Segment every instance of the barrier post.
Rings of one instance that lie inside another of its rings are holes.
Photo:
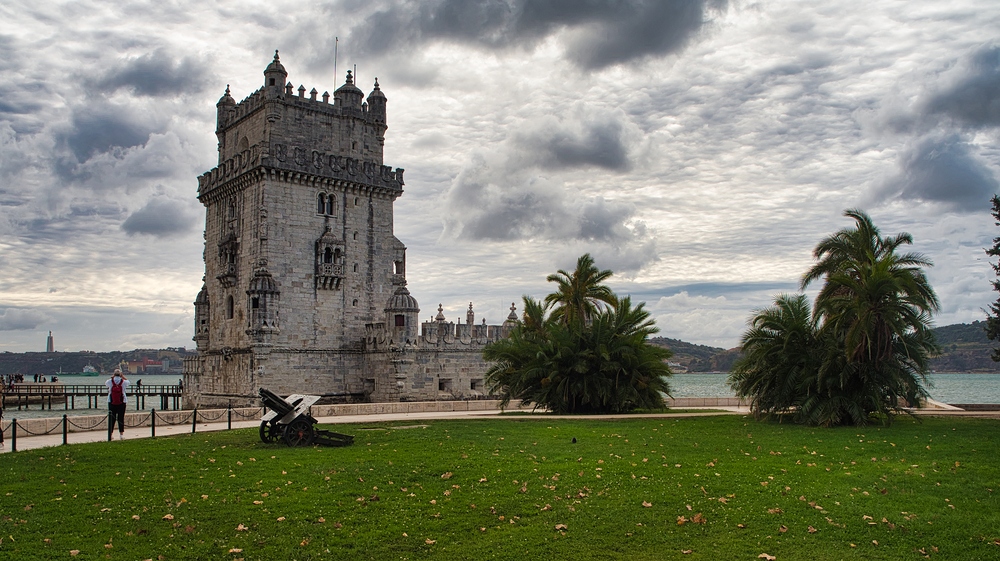
[[[155,438],[156,435],[155,432],[156,425],[155,424],[156,415],[155,408],[151,410],[151,419],[150,423],[151,429],[151,437]]]
[[[68,425],[68,419],[66,413],[62,417],[62,429],[63,445],[67,445]]]
[[[193,411],[192,422],[192,434],[196,432],[197,414],[197,410],[196,407]]]
[[[114,413],[111,411],[109,411],[108,418],[108,425],[107,440],[109,443],[112,439],[112,431],[113,417]]]
[[[13,452],[17,452],[17,418],[13,418],[11,425],[11,444]]]
[[[227,429],[230,430],[232,429],[232,408],[231,403],[227,408]]]

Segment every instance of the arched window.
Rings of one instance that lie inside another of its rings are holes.
[[[356,262],[353,266],[353,272],[358,272],[358,265]]]
[[[235,219],[236,215],[236,208],[235,201],[231,200],[228,202],[227,213],[227,220],[231,220]]]
[[[324,252],[323,262],[326,264],[330,264],[333,263],[333,258],[334,254],[331,248],[327,247]]]
[[[357,299],[353,299],[352,304],[352,306],[356,306],[358,305],[358,301]]]
[[[228,296],[226,302],[226,319],[232,319],[234,316],[234,300],[232,296]]]
[[[342,258],[341,249],[337,248],[334,253],[334,263],[340,263],[342,262]]]
[[[326,206],[326,195],[323,193],[319,193],[318,198],[318,202],[317,211],[319,214],[323,214],[325,210]]]
[[[334,215],[335,198],[333,194],[328,195],[326,203],[326,215]]]

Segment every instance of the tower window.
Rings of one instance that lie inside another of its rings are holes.
[[[275,84],[275,80],[274,78],[270,78],[269,80],[269,84],[270,86],[274,86]]]
[[[334,215],[334,208],[335,198],[333,194],[328,195],[326,203],[326,215]]]
[[[358,305],[358,301],[357,299],[353,299],[352,304],[352,306],[356,306]]]
[[[400,275],[404,274],[403,262],[401,261],[394,261],[393,266],[393,270],[394,274]]]
[[[327,264],[333,263],[333,252],[331,248],[327,247],[324,252],[324,256],[323,261],[326,265]]]
[[[233,319],[234,315],[234,300],[232,296],[228,296],[226,302],[226,319]]]
[[[259,307],[260,301],[259,302],[259,297],[253,297],[251,300],[251,308],[255,310],[260,308]]]
[[[326,195],[323,193],[319,193],[318,198],[317,212],[320,214],[324,214],[326,207]]]
[[[353,272],[358,272],[358,265],[356,262],[353,266]]]
[[[405,325],[405,316],[401,314],[396,314],[394,319],[396,328],[397,327],[404,327]]]
[[[353,239],[356,240],[358,239],[358,232],[354,232],[353,235]]]

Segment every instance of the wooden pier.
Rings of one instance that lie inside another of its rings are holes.
[[[2,408],[11,411],[15,406],[17,410],[28,409],[30,405],[40,405],[41,410],[53,410],[55,405],[65,410],[76,409],[77,404],[88,409],[103,409],[107,407],[108,388],[104,385],[85,385],[54,383],[38,383],[29,382],[16,384],[6,390],[2,397]],[[177,410],[181,408],[181,385],[146,385],[138,386],[132,383],[127,392],[129,409],[144,410],[146,406],[146,398],[159,399],[159,410],[163,411],[172,409]]]

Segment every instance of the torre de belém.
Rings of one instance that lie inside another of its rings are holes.
[[[217,104],[218,166],[198,178],[198,197],[206,209],[203,286],[194,303],[197,355],[184,361],[184,407],[255,404],[259,386],[279,394],[306,393],[375,401],[430,400],[481,397],[485,392],[483,346],[506,335],[516,318],[513,310],[504,325],[476,325],[471,302],[465,324],[447,322],[439,305],[437,318],[420,324],[418,303],[406,287],[406,246],[393,234],[395,199],[403,194],[403,169],[384,165],[383,152],[387,122],[387,99],[376,81],[366,100],[348,70],[346,82],[332,94],[294,89],[277,53],[264,72],[264,85],[239,103],[227,91]]]

